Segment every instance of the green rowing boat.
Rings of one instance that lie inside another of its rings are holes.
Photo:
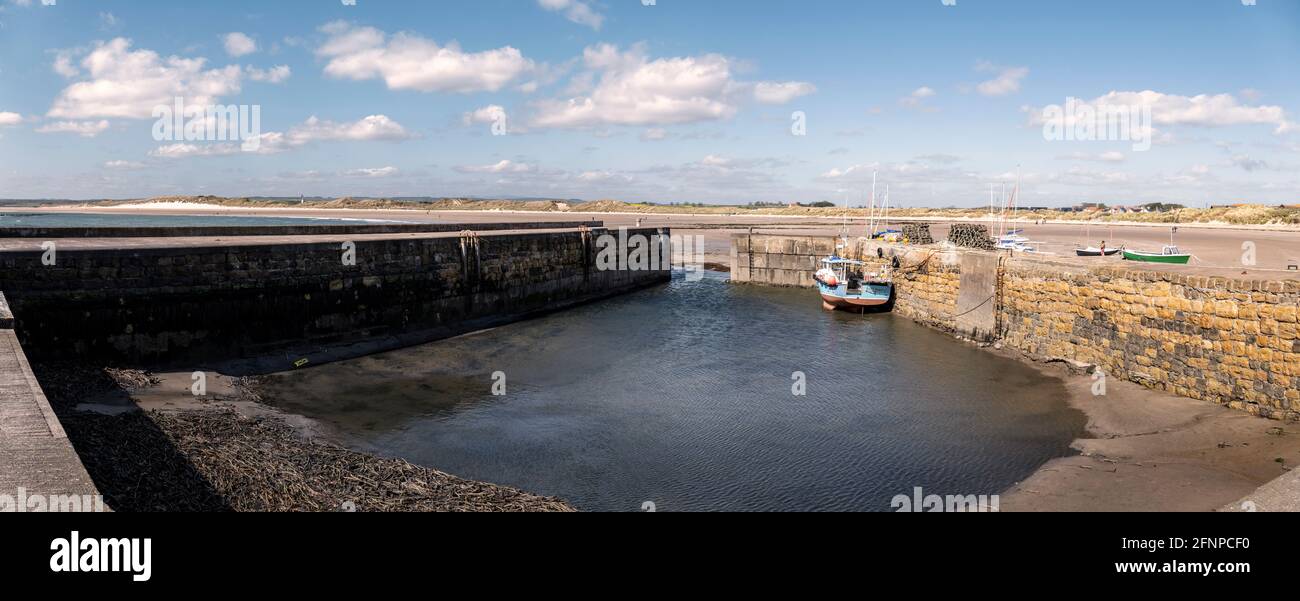
[[[1139,251],[1123,250],[1124,259],[1134,261],[1173,264],[1187,264],[1192,256],[1187,253],[1183,253],[1175,246],[1165,246],[1161,253],[1152,253]]]

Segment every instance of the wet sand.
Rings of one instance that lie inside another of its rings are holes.
[[[1072,374],[1059,364],[1035,364],[1041,371],[1064,377],[1071,406],[1087,415],[1090,438],[1077,439],[1071,446],[1081,454],[1053,460],[1001,495],[1001,511],[1121,511],[1128,512],[1215,511],[1234,503],[1300,464],[1300,425],[1294,422],[1279,422],[1256,417],[1212,403],[1178,397],[1113,378],[1107,380],[1104,397],[1092,395],[1094,381],[1090,375]]]

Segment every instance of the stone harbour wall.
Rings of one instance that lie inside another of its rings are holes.
[[[1008,260],[1003,282],[1003,338],[1007,344],[1035,355],[1066,358],[1098,365],[1107,374],[1187,397],[1208,400],[1267,417],[1300,420],[1300,341],[1297,337],[1297,306],[1300,301],[1300,280],[1243,280],[1109,266],[1081,269],[1023,259]]]
[[[0,252],[0,288],[8,298],[25,349],[35,358],[88,358],[166,364],[269,355],[286,348],[320,347],[384,338],[388,347],[414,344],[494,325],[670,280],[669,270],[602,270],[597,267],[595,238],[606,231],[598,229],[588,232],[542,233],[357,241],[354,266],[344,264],[342,242],[168,248],[58,251],[55,265],[43,266],[40,252]],[[629,234],[668,235],[668,230],[641,229]]]
[[[936,247],[900,247],[859,240],[839,250],[831,237],[734,235],[732,280],[739,283],[813,287],[812,277],[791,272],[809,268],[831,252],[871,262],[899,260],[900,270],[896,276],[894,313],[957,335],[1005,345],[1040,359],[1062,359],[1096,365],[1104,374],[1187,397],[1208,400],[1258,415],[1278,419],[1300,419],[1300,341],[1297,308],[1300,303],[1300,279],[1245,280],[1148,269],[1110,262],[1086,265],[1050,259]],[[978,294],[962,294],[962,285],[982,287]]]

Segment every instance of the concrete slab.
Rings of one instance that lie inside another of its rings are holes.
[[[1225,512],[1300,512],[1300,471],[1292,471],[1258,488],[1255,492],[1234,503],[1227,505],[1219,510]]]
[[[977,340],[991,340],[997,336],[997,294],[999,255],[992,253],[971,253],[962,253],[961,260],[961,272],[955,319],[958,331]]]
[[[42,391],[12,329],[0,329],[0,511],[33,510],[85,511],[103,509],[102,500],[97,500],[99,494]]]

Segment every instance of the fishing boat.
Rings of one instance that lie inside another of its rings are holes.
[[[841,251],[848,248],[847,219],[836,249],[836,253],[822,260],[820,269],[815,272],[814,277],[818,287],[824,309],[862,312],[871,307],[880,307],[888,304],[892,299],[893,289],[891,267],[887,265],[874,267],[863,262],[838,256]],[[890,240],[889,231],[887,227],[882,232],[878,228],[884,223],[887,201],[882,205],[879,215],[876,196],[876,175],[873,171],[871,194],[868,206],[869,212],[866,240],[877,239]],[[846,215],[848,210],[847,198],[845,203]]]
[[[1165,245],[1160,253],[1138,251],[1122,250],[1124,259],[1134,261],[1173,264],[1187,264],[1192,256],[1191,254],[1182,252],[1177,246],[1169,245]]]
[[[1075,251],[1077,256],[1082,257],[1091,257],[1114,256],[1120,253],[1124,249],[1120,248],[1108,248],[1104,249],[1091,246],[1084,248],[1076,248]]]
[[[831,256],[821,261],[822,268],[814,275],[825,310],[841,310],[861,312],[867,308],[878,307],[888,304],[892,297],[893,290],[892,277],[889,266],[882,266],[876,271],[868,272],[868,265],[864,262],[835,256]]]

